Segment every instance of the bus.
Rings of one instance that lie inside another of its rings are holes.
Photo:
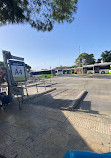
[[[72,74],[72,70],[71,69],[67,69],[67,74]]]
[[[110,72],[111,62],[106,62],[108,63],[104,63],[94,64],[94,69],[95,73],[106,74],[108,74]]]
[[[57,71],[57,75],[63,75],[63,70],[62,69],[58,69]]]
[[[30,74],[32,76],[43,75],[46,74],[44,75],[51,74],[54,76],[55,76],[57,72],[54,70],[42,70],[40,71],[31,71]]]
[[[81,67],[77,67],[75,73],[76,74],[83,74],[83,68]]]
[[[81,67],[72,68],[66,69],[60,69],[56,70],[57,74],[57,75],[70,74],[93,74],[97,73],[102,74],[106,74],[110,73],[111,75],[111,62],[106,62],[104,63],[97,63],[90,65],[84,65]]]
[[[63,74],[67,74],[67,70],[65,69],[63,69]]]
[[[76,68],[71,68],[72,74],[76,74]]]
[[[79,67],[75,68],[71,68],[72,72],[72,74],[82,74],[83,72],[83,68],[82,67]]]
[[[111,62],[107,62],[103,63],[96,63],[93,65],[84,65],[83,68],[83,73],[92,74],[97,73],[102,74],[106,74],[111,73]]]
[[[83,66],[83,73],[86,74],[94,74],[94,65],[87,65]]]

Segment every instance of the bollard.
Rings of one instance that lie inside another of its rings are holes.
[[[38,88],[36,83],[37,94],[38,92]]]
[[[46,86],[45,81],[44,79],[44,85],[46,91]]]
[[[25,83],[25,87],[27,96],[28,96],[28,92],[26,82]]]

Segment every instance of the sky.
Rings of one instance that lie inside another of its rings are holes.
[[[111,50],[111,0],[78,0],[78,8],[77,12],[75,16],[75,20],[70,24],[66,23],[60,24],[55,23],[54,28],[51,32],[39,32],[27,24],[17,24],[4,26],[0,27],[0,61],[3,61],[2,54],[2,50],[10,51],[13,55],[22,57],[25,59],[25,63],[29,64],[33,70],[50,69],[50,65],[53,68],[61,65],[64,66],[70,66],[74,65],[75,60],[79,55],[79,45],[80,47],[80,53],[93,53],[96,59],[100,58],[101,53],[106,50]]]

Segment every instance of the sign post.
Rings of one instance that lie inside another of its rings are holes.
[[[8,95],[9,95],[11,102],[12,100],[12,94],[15,93],[15,89],[12,88],[13,86],[17,86],[16,87],[17,88],[19,88],[19,92],[17,89],[16,92],[17,93],[21,92],[22,95],[22,89],[20,90],[21,87],[17,87],[18,82],[21,82],[26,81],[25,66],[24,61],[23,63],[24,59],[24,58],[14,56],[13,57],[9,51],[2,51],[3,55],[4,65],[6,69],[7,78],[8,88]]]
[[[6,51],[2,51],[3,55],[4,65],[6,69],[6,74],[8,86],[8,94],[11,102],[12,98],[11,89],[10,90],[11,83],[10,74],[8,64],[7,58],[8,59],[12,58],[11,57],[11,56],[10,52]]]

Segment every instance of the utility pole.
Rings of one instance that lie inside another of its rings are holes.
[[[60,55],[59,57],[59,68],[60,66]]]
[[[79,47],[79,56],[80,54],[80,45]]]

